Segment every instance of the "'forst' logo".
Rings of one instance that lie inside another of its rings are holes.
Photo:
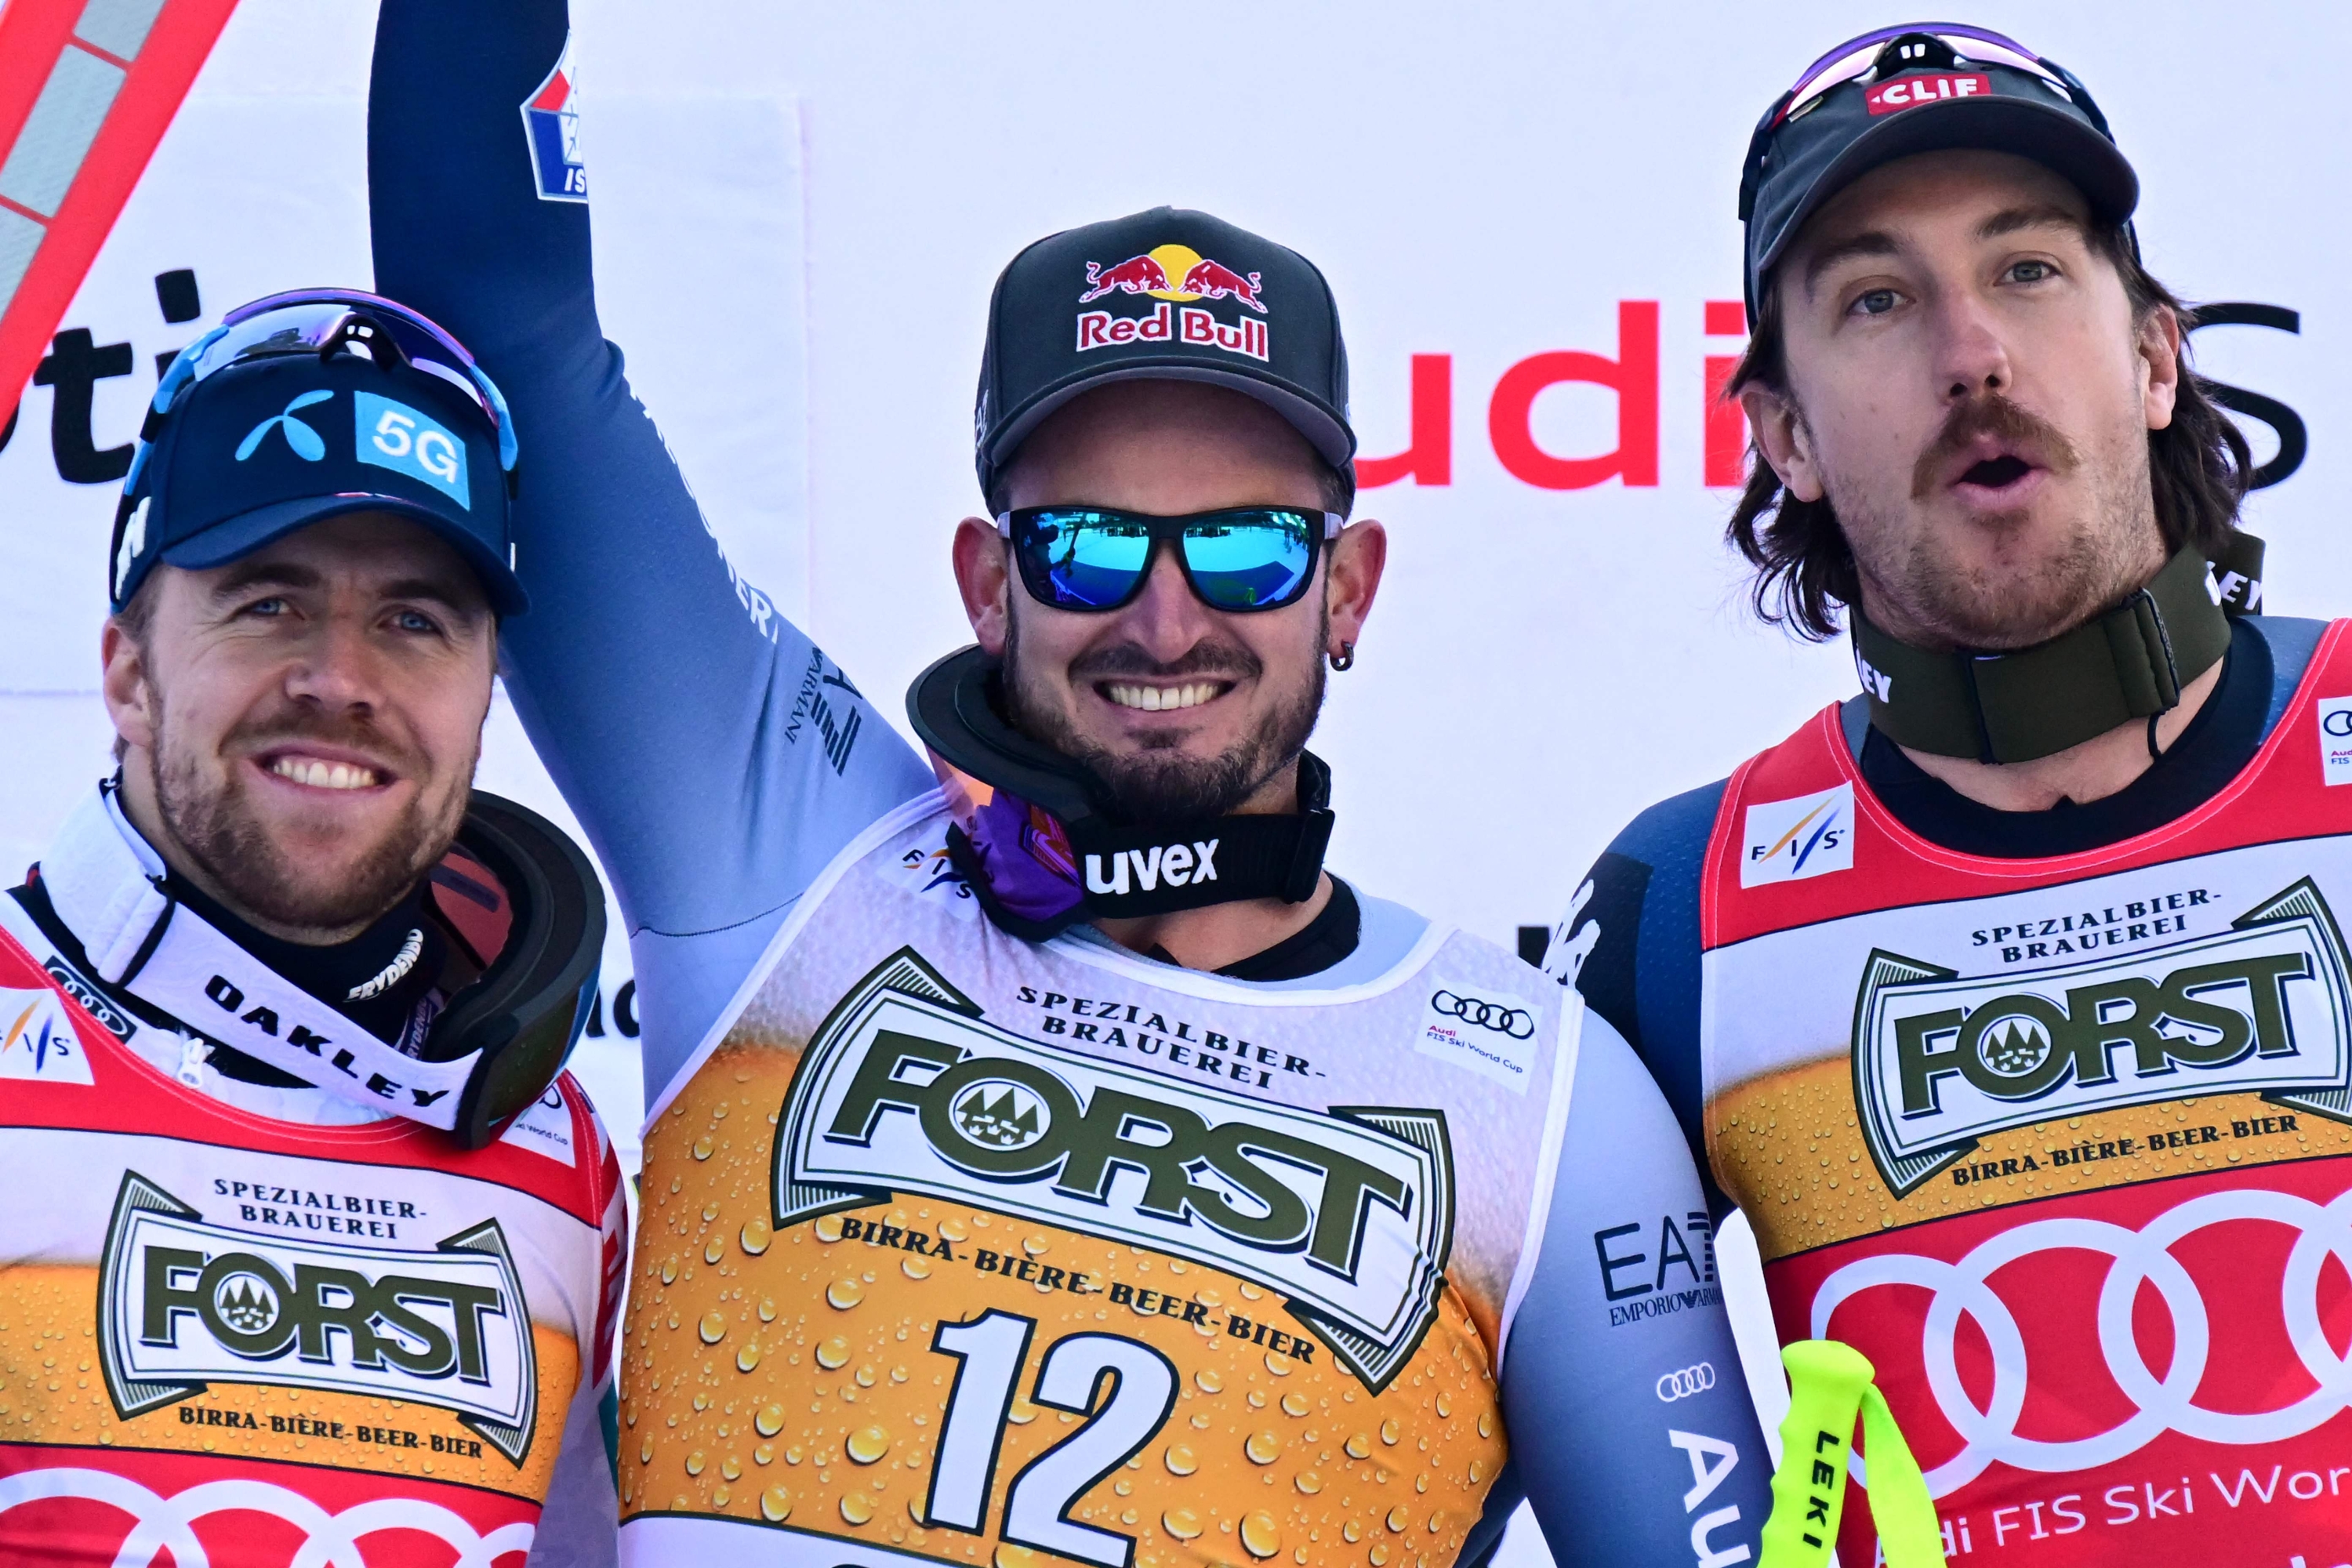
[[[529,1310],[502,1232],[493,1220],[446,1239],[432,1253],[315,1244],[207,1224],[201,1213],[134,1173],[127,1173],[118,1195],[101,1269],[100,1332],[106,1385],[119,1417],[127,1420],[200,1394],[213,1382],[315,1389],[425,1405],[449,1411],[519,1468],[530,1447],[537,1422],[538,1373]]]
[[[1454,1200],[1449,1132],[1440,1110],[1355,1107],[1319,1112],[1254,1101],[1048,1046],[993,1026],[919,956],[904,949],[852,989],[811,1041],[777,1120],[774,1206],[777,1229],[908,1192],[965,1201],[982,1182],[991,1207],[1075,1231],[1194,1260],[1257,1282],[1288,1299],[1290,1313],[1324,1341],[1335,1357],[1377,1392],[1404,1365],[1433,1320],[1452,1236]]]
[[[272,430],[282,431],[288,447],[306,462],[319,462],[326,457],[323,438],[310,425],[295,417],[296,411],[331,400],[335,395],[331,389],[315,389],[295,396],[278,415],[264,420],[247,434],[235,450],[235,460],[243,463],[254,456]]]
[[[2352,1120],[2352,963],[2330,910],[2307,879],[2246,913],[2225,932],[2158,947],[2126,958],[2105,958],[2036,971],[1964,978],[1951,970],[1882,951],[1872,953],[1857,996],[1853,1044],[1854,1079],[1865,1144],[1897,1197],[1976,1148],[1982,1136],[2029,1123],[2193,1095],[2254,1092],[2280,1104]]]
[[[1854,808],[1853,785],[1844,783],[1830,790],[1804,796],[1750,805],[1747,809],[1739,872],[1742,888],[1799,879],[1852,868],[1853,863]]]
[[[1265,361],[1271,355],[1268,324],[1247,314],[1227,323],[1197,302],[1231,299],[1261,318],[1267,314],[1259,272],[1242,273],[1184,245],[1171,243],[1116,263],[1086,262],[1086,285],[1077,300],[1084,305],[1114,294],[1148,297],[1163,302],[1143,316],[1127,316],[1102,310],[1081,312],[1077,319],[1076,350],[1136,344],[1177,343],[1213,348]]]
[[[278,1289],[264,1275],[267,1266],[231,1256],[236,1261],[216,1286],[209,1299],[209,1322],[218,1335],[268,1341],[282,1317],[282,1299]]]
[[[1050,1129],[1052,1116],[1044,1100],[1017,1084],[1003,1079],[983,1079],[965,1090],[955,1101],[951,1113],[957,1129],[974,1143],[1003,1149],[1027,1148],[1040,1142]]]

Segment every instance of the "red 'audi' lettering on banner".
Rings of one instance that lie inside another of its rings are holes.
[[[1523,357],[1502,373],[1488,400],[1488,435],[1495,456],[1506,472],[1531,487],[1557,490],[1583,489],[1616,478],[1627,488],[1654,488],[1661,483],[1661,307],[1655,300],[1625,300],[1618,304],[1619,342],[1615,358],[1587,351],[1556,350]],[[1400,453],[1356,459],[1359,489],[1373,489],[1411,478],[1418,487],[1450,486],[1454,481],[1454,355],[1439,353],[1411,355],[1408,446]],[[1615,395],[1617,443],[1612,450],[1593,456],[1565,456],[1547,450],[1536,440],[1532,420],[1535,401],[1548,388],[1569,384],[1598,385]],[[1711,487],[1737,487],[1744,482],[1748,434],[1741,408],[1723,395],[1738,360],[1736,354],[1706,357],[1702,417],[1705,434],[1704,483]],[[1709,337],[1745,336],[1744,308],[1738,300],[1708,300],[1705,307],[1705,332]]]

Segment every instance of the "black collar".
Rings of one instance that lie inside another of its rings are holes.
[[[1969,798],[1925,772],[1874,726],[1864,743],[1859,763],[1868,786],[1906,827],[1937,845],[1964,853],[2000,858],[2042,858],[2095,849],[2153,830],[2195,809],[2228,785],[2252,760],[2262,744],[2273,693],[2273,663],[2270,649],[2256,628],[2235,623],[2222,674],[2210,696],[2171,746],[2126,788],[2087,805],[2066,802],[2042,812],[2001,811]]]
[[[1305,978],[1326,971],[1350,955],[1360,942],[1361,907],[1349,884],[1334,875],[1330,900],[1307,925],[1261,952],[1218,969],[1218,975],[1249,982],[1270,983]],[[1178,961],[1157,945],[1145,955],[1173,965]]]

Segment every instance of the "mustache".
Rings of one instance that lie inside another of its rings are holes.
[[[1911,498],[1922,501],[1935,492],[1950,460],[1967,451],[1980,437],[1989,435],[2010,444],[2031,447],[2052,472],[2063,476],[2079,466],[2080,457],[2073,443],[2054,426],[2000,394],[1990,394],[1956,405],[1915,465]]]
[[[1123,676],[1177,679],[1194,676],[1246,681],[1263,675],[1263,662],[1241,644],[1202,639],[1172,662],[1156,659],[1138,644],[1125,641],[1085,652],[1070,664],[1067,675],[1074,685]]]
[[[361,719],[300,708],[294,708],[241,721],[228,731],[222,741],[223,752],[252,753],[306,741],[358,751],[382,761],[394,774],[414,779],[424,775],[428,771],[418,752],[373,724]]]

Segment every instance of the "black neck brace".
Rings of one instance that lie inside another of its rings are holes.
[[[2200,553],[2184,547],[2146,585],[2112,610],[2040,645],[2007,652],[1928,652],[1900,642],[1868,621],[1857,605],[1850,609],[1857,671],[1868,696],[1872,724],[1891,741],[1915,751],[2000,764],[2029,761],[2066,750],[2135,720],[2164,713],[2179,704],[2181,690],[2221,659],[2230,646],[2229,617],[2260,608],[2263,542],[2237,532],[2210,568]]]
[[[1188,822],[1137,824],[1125,819],[1080,765],[1013,729],[995,702],[999,666],[975,646],[939,660],[908,691],[908,718],[940,767],[986,787],[969,790],[955,776],[946,779],[958,821],[949,831],[950,855],[992,921],[1016,938],[1039,942],[1080,921],[1150,916],[1241,900],[1274,898],[1297,904],[1314,897],[1333,824],[1328,766],[1308,752],[1299,754],[1298,811],[1286,815],[1235,815]]]

